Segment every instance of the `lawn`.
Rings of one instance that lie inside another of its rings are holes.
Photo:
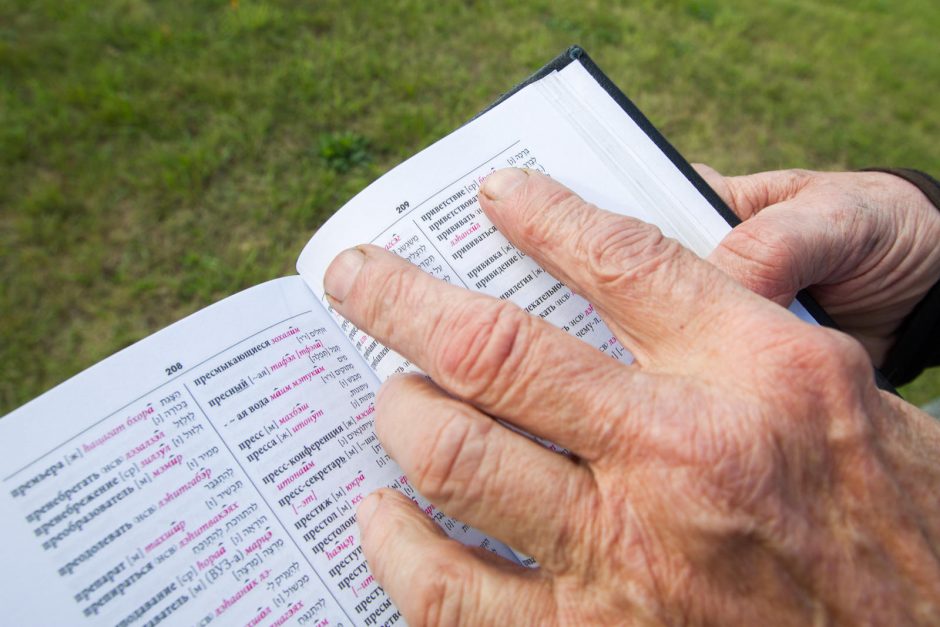
[[[341,204],[382,172],[465,121],[504,90],[572,43],[580,43],[685,155],[731,174],[793,166],[832,170],[892,163],[940,173],[940,109],[935,102],[940,70],[940,4],[932,0],[863,0],[852,2],[682,0],[623,4],[606,2],[443,3],[342,1],[289,2],[0,1],[0,410],[1,415],[104,357],[191,312],[252,284],[292,272],[296,255],[311,233]],[[905,391],[917,403],[940,395],[940,375],[935,369]]]

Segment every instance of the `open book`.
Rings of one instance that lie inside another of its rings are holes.
[[[223,300],[110,357],[0,420],[0,561],[3,565],[0,605],[9,624],[230,624],[265,625],[390,624],[401,616],[370,573],[359,544],[354,507],[366,494],[380,486],[391,486],[409,496],[453,538],[494,551],[507,559],[526,561],[500,542],[450,518],[417,494],[377,440],[373,429],[375,393],[384,378],[413,366],[334,313],[325,301],[322,280],[325,268],[339,251],[365,241],[382,246],[444,281],[509,300],[621,360],[631,359],[591,306],[517,250],[483,215],[476,196],[487,173],[510,165],[547,172],[595,204],[651,222],[700,255],[706,255],[729,230],[734,217],[707,186],[580,49],[572,48],[465,126],[392,170],[354,198],[313,236],[297,260],[299,275],[273,280]],[[813,319],[797,302],[797,315]]]

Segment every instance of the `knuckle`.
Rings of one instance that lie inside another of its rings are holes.
[[[542,247],[551,241],[556,241],[565,236],[564,226],[572,215],[578,215],[577,209],[585,204],[581,198],[563,186],[555,184],[544,186],[528,186],[526,196],[517,215],[519,233],[523,241],[535,247]]]
[[[682,249],[679,243],[664,236],[656,226],[634,219],[610,215],[598,217],[582,231],[577,245],[590,275],[600,286],[629,284],[647,277],[661,270],[680,254]]]
[[[824,341],[832,351],[830,355],[818,358],[823,370],[814,387],[817,397],[806,413],[817,423],[811,432],[816,444],[829,453],[838,465],[848,459],[870,458],[876,454],[878,434],[875,424],[879,414],[870,412],[879,400],[870,363],[864,350],[855,342],[846,336],[839,339],[834,331],[829,339]]]
[[[768,268],[787,260],[792,256],[794,245],[790,232],[779,229],[763,228],[757,221],[743,223],[737,227],[727,239],[729,249],[743,259]]]
[[[798,287],[791,268],[794,257],[794,247],[787,234],[774,231],[770,229],[749,228],[750,222],[744,222],[733,230],[720,244],[714,257],[719,267],[752,291],[770,299],[787,295]]]
[[[495,397],[503,394],[513,378],[503,375],[519,367],[524,357],[525,348],[533,331],[534,319],[514,305],[506,301],[495,301],[483,302],[476,300],[467,304],[449,317],[440,335],[441,347],[436,352],[436,374],[446,386],[463,398]]]
[[[867,377],[871,374],[872,366],[862,345],[844,333],[824,328],[810,330],[806,335],[802,348],[806,354],[805,359],[813,370],[824,373],[840,381],[856,381],[861,374]]]
[[[366,264],[371,276],[366,276],[366,282],[368,289],[365,294],[372,294],[363,299],[363,307],[361,311],[361,326],[368,330],[377,329],[389,318],[388,312],[401,309],[403,300],[415,298],[417,269],[410,267],[377,268],[378,264]]]
[[[844,333],[822,327],[810,327],[794,322],[799,328],[790,337],[790,341],[778,345],[779,350],[777,357],[792,375],[792,379],[805,393],[806,400],[817,407],[817,413],[824,407],[841,407],[857,401],[866,390],[874,389],[873,366],[866,351],[860,343]]]
[[[818,172],[806,169],[795,168],[787,170],[787,179],[786,198],[793,198],[797,196],[807,188],[814,185],[818,182],[819,176]]]
[[[487,455],[488,431],[496,424],[489,420],[474,420],[463,414],[461,409],[452,406],[449,415],[442,415],[431,436],[431,441],[423,458],[417,461],[412,477],[419,491],[433,501],[452,502],[458,499],[463,502],[474,503],[485,488],[486,471],[484,461]]]
[[[817,173],[811,170],[802,168],[792,168],[785,171],[787,174],[791,183],[797,190],[803,187],[815,177]]]
[[[786,169],[782,172],[783,187],[780,195],[784,198],[793,198],[814,181],[818,173],[812,170],[797,168]],[[765,198],[765,204],[769,203],[771,199]]]

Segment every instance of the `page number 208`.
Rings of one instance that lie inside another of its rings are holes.
[[[183,369],[183,365],[179,362],[165,368],[166,375],[169,376]]]

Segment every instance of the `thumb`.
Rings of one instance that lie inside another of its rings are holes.
[[[701,163],[691,163],[692,167],[719,196],[724,202],[736,212],[734,208],[734,200],[727,182],[732,177],[725,177],[719,172],[707,164]]]
[[[740,176],[724,176],[709,166],[697,163],[692,166],[741,220],[747,220],[767,207],[792,199],[810,183],[814,175],[812,171],[795,169],[772,171]]]
[[[735,227],[708,257],[709,261],[748,289],[783,306],[788,306],[799,290],[823,281],[836,270],[839,261],[834,253],[839,248],[833,240],[838,236],[818,213],[798,210],[798,202],[788,201],[768,207]]]

